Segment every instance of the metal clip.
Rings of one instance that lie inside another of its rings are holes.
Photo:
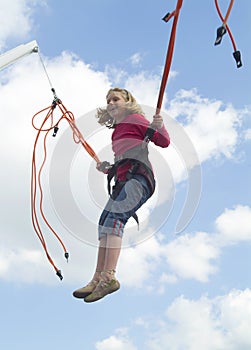
[[[167,23],[169,21],[170,17],[170,13],[169,12],[161,19]]]
[[[56,137],[57,133],[59,129],[59,127],[57,126],[54,127],[53,135],[51,136]]]
[[[65,252],[64,256],[67,261],[68,264],[69,254],[68,252]]]
[[[237,65],[237,68],[240,68],[242,66],[241,55],[240,50],[239,52],[238,50],[234,52],[233,55]]]
[[[63,276],[62,275],[61,270],[57,270],[56,275],[61,279],[59,280],[63,280]]]
[[[215,42],[214,45],[219,45],[221,43],[223,35],[226,33],[226,29],[224,25],[223,25],[217,29],[217,37]]]

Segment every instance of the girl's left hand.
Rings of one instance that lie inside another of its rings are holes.
[[[154,114],[153,121],[151,124],[151,127],[154,129],[158,129],[162,128],[164,123],[163,124],[163,119],[160,115],[156,114],[155,116]]]
[[[110,168],[111,168],[111,164],[109,162],[105,161],[97,163],[96,168],[99,171],[105,173],[103,174],[107,174]]]

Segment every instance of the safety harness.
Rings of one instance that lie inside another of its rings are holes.
[[[115,157],[115,163],[109,167],[107,175],[107,189],[110,196],[113,200],[115,200],[127,182],[132,179],[135,174],[139,174],[144,176],[147,181],[150,192],[150,196],[154,193],[155,187],[155,181],[154,176],[148,156],[148,147],[145,147],[144,142],[139,145],[134,147],[125,152],[121,155]],[[116,176],[118,168],[129,163],[130,167],[126,174],[126,179],[123,181],[119,181]],[[132,216],[139,226],[138,216],[135,212]],[[114,178],[115,183],[111,191],[111,182]]]

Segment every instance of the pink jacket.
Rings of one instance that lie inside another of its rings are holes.
[[[125,117],[122,122],[118,123],[115,128],[112,134],[112,147],[114,154],[115,158],[120,156],[133,147],[141,145],[145,137],[146,131],[150,123],[143,115],[139,114],[133,114]],[[161,129],[156,130],[151,141],[156,145],[164,148],[169,146],[170,142],[170,137],[164,125]],[[117,179],[120,181],[124,181],[126,178],[126,174],[129,168],[130,168],[130,164],[126,163],[117,169]]]

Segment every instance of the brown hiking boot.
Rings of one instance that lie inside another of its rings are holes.
[[[80,298],[82,299],[86,297],[92,293],[98,285],[99,281],[95,280],[93,280],[86,285],[86,286],[76,290],[73,292],[73,296],[76,298]]]
[[[109,281],[100,280],[97,286],[92,293],[85,297],[84,300],[86,302],[94,302],[102,298],[107,295],[112,293],[116,291],[120,288],[120,285],[119,281],[114,278]]]

